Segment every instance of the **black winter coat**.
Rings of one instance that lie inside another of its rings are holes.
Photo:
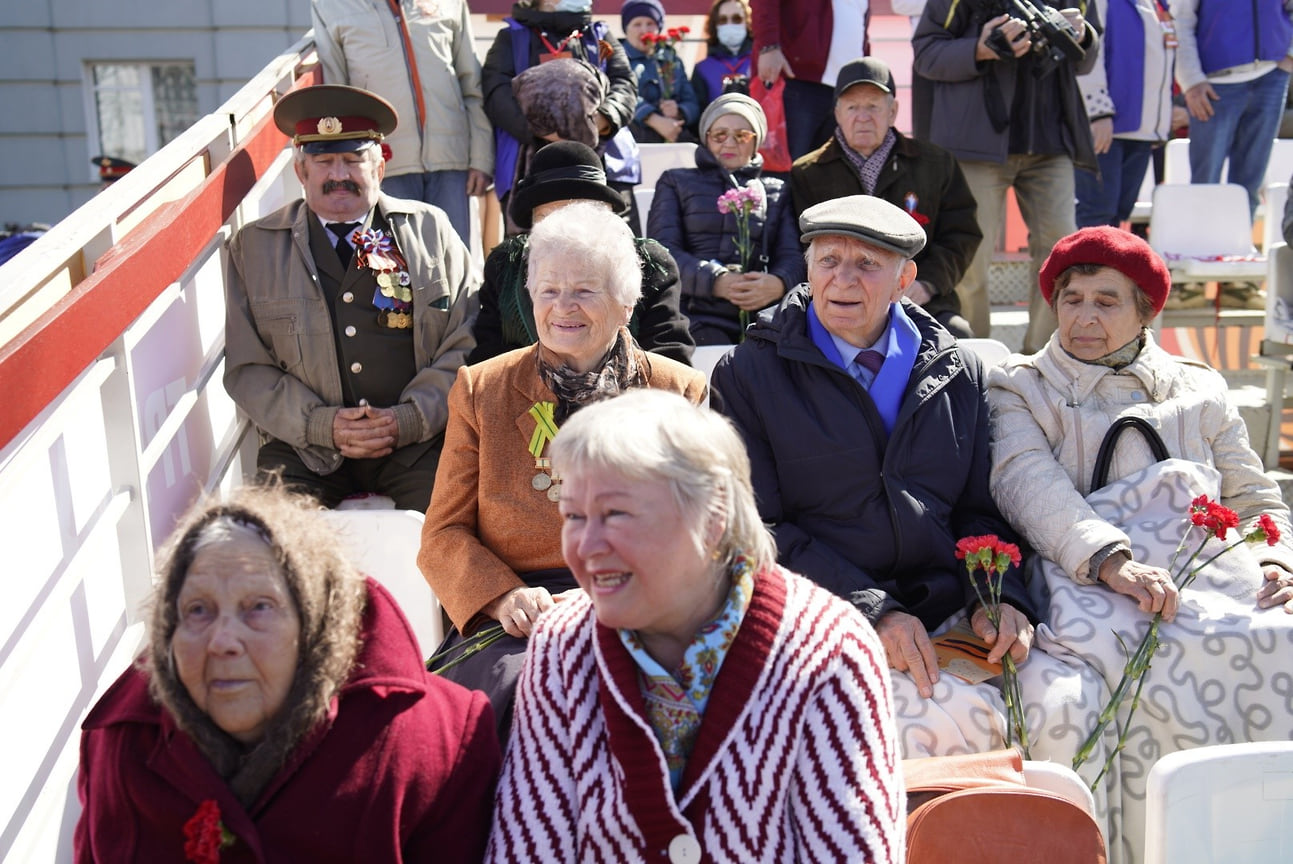
[[[944,311],[959,314],[961,306],[954,290],[982,241],[974,196],[955,157],[945,149],[899,134],[877,179],[874,195],[908,211],[925,229],[928,243],[916,257],[917,278],[929,284],[935,296],[923,307],[935,316]],[[860,175],[834,136],[825,145],[795,161],[790,178],[796,220],[807,207],[842,196],[864,194]]]
[[[985,373],[979,360],[917,306],[903,300],[903,309],[921,333],[921,343],[892,435],[888,435],[868,391],[815,347],[807,330],[808,287],[790,291],[777,309],[764,311],[738,347],[719,361],[711,379],[711,406],[735,421],[750,454],[754,489],[762,518],[773,527],[780,563],[854,603],[872,623],[893,609],[913,614],[932,630],[954,613],[972,606],[976,598],[963,563],[955,558],[955,543],[964,536],[990,534],[1018,543],[989,494],[989,418]],[[1005,575],[1003,598],[1036,622],[1019,567]]]
[[[474,329],[477,344],[465,361],[470,365],[505,352],[533,344],[537,339],[531,297],[526,289],[528,258],[528,234],[509,237],[492,250],[484,265],[484,277],[479,294],[480,309]],[[679,310],[678,268],[668,251],[654,240],[638,238],[636,244],[643,271],[642,294],[629,323],[630,331],[642,348],[689,365],[694,346],[687,319]]]
[[[738,264],[735,215],[719,213],[716,202],[722,193],[759,178],[766,193],[766,216],[750,215],[751,241],[755,251],[754,270],[764,270],[778,277],[787,291],[806,279],[806,270],[788,188],[779,178],[761,176],[762,157],[756,154],[750,165],[729,174],[703,145],[696,150],[696,167],[666,170],[657,182],[645,233],[665,246],[679,264],[683,311],[691,321],[727,329],[734,343],[739,333],[739,310],[733,303],[713,296],[713,283],[729,264]]]

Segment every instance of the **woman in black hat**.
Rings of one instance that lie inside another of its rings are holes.
[[[556,209],[577,200],[600,202],[606,206],[608,219],[623,211],[624,201],[617,191],[607,185],[602,162],[592,149],[578,142],[562,141],[547,145],[535,154],[529,173],[516,184],[510,203],[510,217],[524,232]],[[475,328],[476,346],[467,359],[470,365],[505,352],[533,344],[537,338],[529,293],[526,288],[529,241],[528,232],[509,237],[493,249],[486,261],[480,295],[481,307]],[[677,266],[669,251],[652,239],[634,238],[642,267],[642,294],[628,327],[641,348],[689,364],[694,344],[686,317],[681,313]]]

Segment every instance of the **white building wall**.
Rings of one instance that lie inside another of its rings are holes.
[[[193,62],[197,81],[198,117],[214,110],[276,56],[297,41],[310,26],[309,0],[37,0],[0,3],[0,223],[57,222],[96,193],[100,187],[90,158],[101,153],[96,129],[88,130],[86,61],[154,62],[172,60]]]

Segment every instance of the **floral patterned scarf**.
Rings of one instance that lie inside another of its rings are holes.
[[[751,600],[753,587],[753,566],[750,558],[738,554],[730,569],[732,584],[724,603],[714,618],[700,628],[685,651],[682,663],[678,669],[669,672],[649,654],[635,631],[619,630],[620,638],[639,668],[639,676],[647,717],[664,751],[674,792],[678,792],[686,764],[700,727],[710,694],[722,664],[738,632]]]

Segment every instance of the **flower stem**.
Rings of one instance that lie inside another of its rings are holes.
[[[437,674],[442,674],[493,644],[507,635],[501,624],[494,624],[479,631],[471,637],[432,656],[426,663],[427,669]],[[446,658],[452,657],[456,652],[457,656],[442,665],[436,665]]]

